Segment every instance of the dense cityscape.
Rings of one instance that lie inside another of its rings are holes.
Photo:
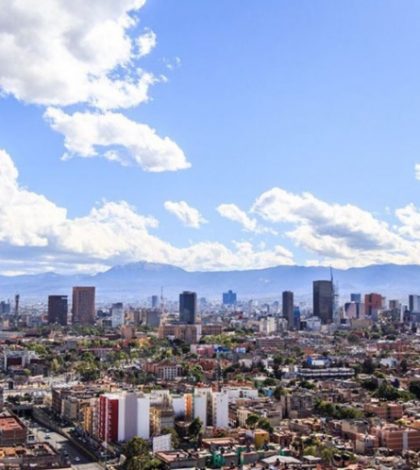
[[[314,280],[312,306],[299,301],[291,291],[283,291],[278,300],[267,302],[241,298],[232,289],[222,293],[219,301],[199,298],[195,292],[183,291],[175,301],[156,294],[138,305],[126,305],[120,301],[104,306],[96,296],[95,286],[74,286],[71,295],[52,295],[36,306],[25,305],[25,299],[16,293],[13,301],[0,301],[2,370],[1,381],[0,452],[4,468],[98,468],[155,469],[214,468],[239,469],[416,468],[420,463],[420,372],[418,358],[420,343],[416,328],[420,317],[420,295],[410,295],[406,303],[385,298],[384,293],[354,293],[341,304],[334,280]]]
[[[420,0],[0,0],[0,470],[420,470]]]

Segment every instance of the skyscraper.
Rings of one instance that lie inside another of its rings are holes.
[[[420,313],[420,296],[418,295],[409,295],[409,309],[410,313]]]
[[[294,296],[293,292],[289,291],[284,291],[282,294],[282,312],[283,318],[287,319],[288,323],[288,329],[290,330],[294,329]]]
[[[159,296],[157,295],[152,295],[151,300],[151,305],[153,309],[155,309],[159,307]]]
[[[95,287],[73,287],[72,306],[72,324],[93,325],[95,322]]]
[[[235,305],[237,301],[237,294],[231,290],[228,291],[223,293],[222,299],[223,303],[223,305]]]
[[[333,281],[322,280],[318,281],[313,281],[313,314],[321,319],[322,324],[327,324],[332,323],[333,319],[334,305],[334,294]]]
[[[365,294],[365,309],[366,315],[371,316],[375,316],[379,310],[383,308],[384,298],[379,294],[375,293]]]
[[[179,295],[179,318],[181,323],[192,324],[196,323],[197,307],[197,294],[194,292],[185,291]]]
[[[65,326],[67,325],[68,305],[68,296],[62,295],[50,295],[48,298],[48,324],[57,324]]]
[[[124,324],[124,308],[123,303],[120,302],[112,304],[111,309],[111,322],[112,328],[116,328],[119,327]]]

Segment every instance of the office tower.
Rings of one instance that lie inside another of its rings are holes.
[[[288,323],[288,329],[290,330],[294,329],[294,317],[293,313],[294,309],[294,296],[293,292],[289,291],[284,291],[282,294],[282,312],[283,318],[287,319]]]
[[[95,287],[82,287],[78,286],[73,288],[72,303],[72,324],[93,325],[95,322]]]
[[[349,302],[345,303],[344,308],[345,315],[347,319],[357,319],[364,318],[365,316],[365,306],[363,303],[352,301],[354,302]]]
[[[58,324],[63,326],[67,326],[68,304],[68,296],[62,295],[50,295],[48,298],[48,324]]]
[[[145,313],[145,320],[146,326],[151,328],[155,328],[159,327],[160,323],[161,314],[160,310],[156,309],[147,309]]]
[[[197,293],[185,291],[179,295],[179,318],[181,323],[192,324],[196,323],[197,309]]]
[[[392,299],[394,300],[389,300],[389,310],[400,310],[401,308],[401,304],[399,300],[398,300]]]
[[[10,302],[2,301],[0,303],[0,314],[4,314],[9,315],[11,311],[11,309]]]
[[[378,311],[379,310],[383,308],[383,304],[384,300],[382,296],[379,294],[375,293],[365,294],[365,311],[368,316],[376,315]]]
[[[237,294],[231,290],[227,291],[228,292],[223,293],[222,297],[223,305],[236,305],[237,301]]]
[[[313,314],[321,319],[322,324],[327,324],[332,323],[333,319],[334,303],[334,296],[333,281],[321,280],[319,281],[313,281]]]
[[[409,309],[410,313],[420,313],[420,295],[409,295]]]
[[[350,301],[353,302],[361,303],[361,294],[359,293],[351,293],[350,296]]]
[[[124,323],[124,310],[123,303],[120,302],[112,304],[111,311],[111,320],[112,328],[116,328],[122,326]]]
[[[295,306],[293,310],[293,329],[298,331],[300,330],[301,318],[300,308],[297,306]]]
[[[15,316],[18,316],[19,314],[19,308],[20,296],[21,295],[17,294],[15,296]]]
[[[157,295],[153,295],[151,299],[151,305],[153,309],[155,309],[159,307],[159,296]]]

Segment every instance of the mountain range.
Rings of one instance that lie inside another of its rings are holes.
[[[96,285],[98,301],[140,301],[154,294],[160,295],[161,287],[166,298],[175,299],[182,290],[196,291],[199,297],[206,297],[210,299],[221,299],[221,293],[229,289],[236,291],[239,299],[280,299],[282,290],[292,290],[304,300],[309,300],[312,290],[312,281],[322,279],[330,279],[330,269],[325,267],[279,266],[270,268],[239,271],[190,272],[172,265],[138,262],[113,267],[106,271],[91,275],[63,275],[50,272],[40,274],[12,276],[0,275],[0,299],[12,298],[15,293],[19,293],[24,302],[25,298],[33,300],[45,300],[48,294],[70,294],[72,285]],[[406,302],[408,294],[420,294],[420,265],[401,265],[385,264],[343,270],[333,269],[334,282],[338,285],[341,300],[347,299],[349,292],[379,292],[388,298],[396,298]]]

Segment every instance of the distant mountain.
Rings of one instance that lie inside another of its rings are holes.
[[[189,272],[176,266],[161,264],[141,262],[117,266],[95,275],[61,275],[49,272],[35,275],[7,276],[0,276],[0,299],[11,298],[16,293],[33,300],[44,300],[48,294],[70,294],[72,285],[93,285],[97,287],[98,300],[123,300],[130,301],[142,299],[153,294],[159,294],[163,287],[165,297],[174,298],[183,290],[194,290],[201,296],[212,298],[220,298],[222,292],[230,288],[238,293],[239,298],[280,298],[282,290],[291,290],[303,298],[311,296],[313,280],[330,278],[330,269],[321,267],[281,266],[271,268],[245,271]],[[420,265],[395,265],[387,264],[333,271],[335,282],[338,284],[341,298],[347,297],[350,292],[380,292],[388,298],[397,298],[405,301],[409,293],[420,293]]]

